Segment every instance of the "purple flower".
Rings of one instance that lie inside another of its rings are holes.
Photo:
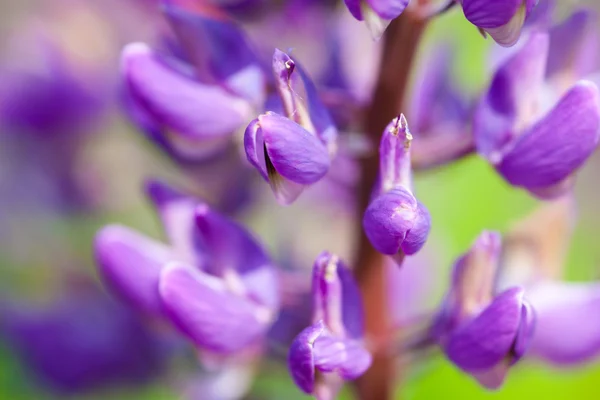
[[[446,296],[441,310],[434,322],[431,333],[440,345],[448,359],[464,371],[470,374],[487,388],[494,389],[501,386],[510,366],[516,363],[525,353],[529,345],[534,326],[534,315],[533,308],[524,298],[524,290],[519,287],[513,287],[499,293],[495,292],[494,283],[499,261],[501,247],[499,234],[492,232],[483,232],[469,251],[459,258],[455,265],[450,289]]]
[[[278,201],[282,204],[289,204],[296,200],[306,186],[316,183],[327,174],[330,166],[330,160],[336,152],[336,143],[337,131],[326,109],[319,99],[315,86],[300,66],[285,53],[276,49],[273,59],[273,68],[276,85],[285,117],[270,111],[262,115],[249,124],[245,132],[244,143],[246,154],[249,161],[270,185]]]
[[[163,147],[171,156],[184,161],[195,161],[224,148],[230,141],[231,135],[248,121],[256,108],[262,106],[264,92],[265,76],[247,41],[239,28],[217,9],[206,6],[201,7],[190,2],[165,0],[163,9],[172,25],[181,45],[184,59],[157,53],[144,44],[136,43],[127,46],[122,53],[122,73],[125,84],[127,108],[133,119],[149,137]]]
[[[412,136],[408,128],[407,122],[404,116],[400,115],[391,122],[383,133],[379,151],[380,155],[380,173],[379,182],[372,200],[364,214],[363,225],[365,232],[375,249],[384,254],[400,257],[404,254],[411,255],[419,251],[424,244],[430,231],[431,219],[428,211],[412,194],[411,160],[410,151]]]
[[[150,333],[133,313],[113,301],[91,284],[85,281],[85,285],[67,287],[57,300],[43,306],[38,305],[10,304],[2,316],[2,330],[8,342],[21,358],[27,368],[31,370],[42,383],[59,392],[73,394],[122,385],[142,384],[156,378],[164,366],[165,347],[158,337]]]
[[[149,185],[149,193],[158,210],[170,242],[170,246],[155,241],[127,228],[119,226],[107,226],[97,234],[95,246],[96,255],[102,278],[119,296],[136,308],[169,321],[201,349],[219,354],[228,355],[260,342],[273,321],[278,305],[278,295],[276,277],[271,261],[256,241],[243,227],[212,210],[208,206],[155,182]]]
[[[597,87],[589,81],[579,81],[554,104],[551,96],[542,92],[549,44],[548,34],[533,32],[527,42],[498,69],[487,92],[476,109],[473,126],[477,149],[499,172],[512,185],[524,188],[539,198],[552,198],[564,193],[571,187],[573,174],[581,167],[597,146],[600,130],[600,98]]]
[[[430,50],[428,54],[422,62],[423,66],[420,73],[417,77],[412,93],[408,117],[411,121],[412,130],[416,132],[411,147],[412,164],[415,169],[437,167],[453,161],[472,153],[475,149],[473,136],[469,125],[472,115],[472,101],[468,101],[464,94],[460,92],[454,83],[450,66],[453,61],[453,53],[455,49],[449,46],[439,45]]]
[[[597,358],[600,354],[600,324],[597,317],[600,306],[600,286],[599,282],[565,282],[561,281],[565,261],[574,223],[574,203],[572,198],[568,196],[556,201],[546,203],[510,230],[505,241],[500,279],[501,285],[523,284],[527,291],[527,297],[536,311],[537,323],[535,332],[531,340],[529,355],[560,366],[565,366],[583,363]]]
[[[347,7],[351,14],[359,21],[364,21],[372,35],[375,39],[379,39],[391,21],[401,14],[409,4],[410,0],[344,0]]]
[[[479,28],[483,35],[489,34],[496,42],[502,46],[509,47],[514,45],[519,39],[523,25],[531,12],[539,0],[455,0],[462,5],[465,17],[474,25]]]
[[[293,341],[288,356],[288,364],[293,380],[300,389],[319,398],[334,398],[344,380],[352,380],[362,375],[370,366],[372,358],[362,342],[362,309],[358,289],[349,271],[337,256],[324,252],[315,261],[313,272],[313,324],[302,331]]]

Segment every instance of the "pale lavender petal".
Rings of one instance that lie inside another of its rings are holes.
[[[314,392],[315,378],[314,351],[313,348],[315,342],[325,329],[323,321],[318,321],[317,323],[304,329],[294,340],[290,348],[288,356],[288,367],[292,377],[297,386],[306,393],[310,394]]]
[[[194,269],[184,264],[172,263],[165,267],[161,274],[159,286],[160,297],[167,316],[178,328],[183,334],[187,336],[200,348],[211,352],[227,354],[239,351],[260,340],[270,326],[273,317],[269,310],[255,303],[249,299],[230,292],[223,281]]]
[[[536,285],[527,291],[527,297],[535,308],[537,317],[537,326],[531,342],[530,354],[555,364],[562,365],[573,365],[592,360],[600,354],[600,318],[598,318],[600,307],[600,283],[572,283],[548,282]]]
[[[380,167],[381,191],[385,192],[397,186],[403,186],[407,189],[412,190],[411,165],[411,154],[410,150],[412,138],[406,119],[403,114],[393,120],[386,128],[383,133],[379,148],[380,162]]]
[[[315,86],[311,79],[301,66],[286,53],[276,49],[273,58],[273,67],[277,88],[285,110],[285,115],[308,131],[320,138],[332,155],[335,151],[335,143],[337,131],[328,110],[322,102]]]
[[[459,328],[451,334],[445,347],[446,353],[449,359],[462,369],[468,372],[480,372],[492,368],[510,355],[521,321],[523,297],[523,288],[513,288],[506,291],[496,297],[493,302],[476,317]]]
[[[150,199],[158,211],[164,228],[174,252],[178,255],[180,260],[185,260],[199,267],[203,264],[204,258],[204,249],[201,248],[195,224],[195,210],[201,203],[197,200],[191,197],[178,192],[164,183],[157,180],[149,180],[146,184],[146,191]]]
[[[600,132],[600,98],[597,87],[589,82],[581,81],[567,93],[549,114],[519,138],[512,149],[506,154],[496,169],[513,185],[536,189],[556,185],[574,173],[587,159],[593,152],[597,146]]]
[[[340,336],[344,334],[344,329],[342,315],[342,307],[343,303],[342,292],[342,284],[339,278],[338,269],[338,265],[340,261],[338,257],[327,252],[323,252],[317,258],[313,267],[312,287],[313,307],[313,320],[322,320],[332,333]]]
[[[452,295],[451,301],[456,302],[452,307],[458,307],[461,317],[470,317],[491,302],[501,254],[501,236],[498,232],[490,231],[484,231],[478,237],[467,253],[458,259],[453,270],[451,291]]]
[[[363,374],[369,367],[372,361],[372,356],[361,342],[356,340],[339,338],[328,334],[322,334],[316,340],[313,345],[313,354],[315,367],[322,372],[331,372],[338,371],[341,377],[345,380],[354,380]]]
[[[159,276],[161,271],[166,263],[177,259],[172,250],[163,244],[146,237],[135,231],[125,227],[116,225],[110,225],[97,232],[94,243],[94,250],[99,272],[104,282],[120,297],[134,307],[146,312],[156,315],[161,315],[162,309],[158,290]]]
[[[543,33],[532,33],[528,41],[520,48],[518,52],[505,62],[496,73],[488,90],[475,112],[473,123],[473,131],[478,152],[493,162],[500,156],[503,149],[508,143],[516,137],[518,131],[529,126],[536,113],[538,95],[544,80],[546,61],[549,43],[548,35]]]

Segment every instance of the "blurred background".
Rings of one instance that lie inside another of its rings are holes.
[[[235,182],[228,162],[213,162],[192,170],[177,165],[131,124],[123,111],[119,82],[119,53],[125,44],[139,40],[158,46],[168,28],[154,0],[0,0],[0,399],[180,399],[182,388],[194,384],[193,349],[171,333],[139,317],[108,294],[97,278],[92,251],[94,232],[108,223],[122,223],[159,239],[162,235],[160,225],[142,190],[144,178],[159,177],[199,193],[227,209],[259,235],[282,264],[289,261],[308,269],[317,253],[326,248],[349,258],[352,248],[352,211],[310,195],[288,209],[277,208],[268,187],[253,177],[249,200],[226,205],[240,184]],[[536,202],[525,193],[509,187],[485,162],[473,156],[442,169],[417,174],[415,181],[420,200],[429,207],[435,225],[417,272],[422,293],[410,300],[430,307],[440,301],[453,259],[466,249],[482,229],[505,230],[535,207]],[[480,398],[530,399],[600,398],[600,361],[568,369],[557,369],[527,360],[512,370],[505,386],[497,393],[486,392],[442,357],[437,355],[413,361],[398,382],[403,399]],[[313,76],[323,76],[327,49],[317,39],[333,23],[312,15],[282,14],[232,7],[233,1],[226,2],[251,36],[269,54],[275,46],[294,49],[295,55],[306,63]],[[437,19],[426,33],[422,54],[443,38],[453,43],[452,79],[467,96],[475,96],[488,81],[487,61],[490,44],[455,10]],[[579,176],[576,188],[579,216],[565,271],[566,280],[595,280],[600,278],[600,249],[598,245],[600,192],[597,185],[600,156],[594,156]],[[249,395],[253,399],[305,398],[293,385],[285,368],[276,360],[265,361]],[[356,90],[369,91],[369,71],[376,70],[376,46],[368,40],[368,33],[357,26],[351,51],[345,57],[367,54],[365,63],[355,68],[364,75]],[[347,11],[340,7],[335,18],[343,18]],[[589,6],[599,7],[598,1],[589,0]]]

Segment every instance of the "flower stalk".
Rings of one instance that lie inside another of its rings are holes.
[[[397,379],[398,372],[395,367],[394,355],[388,351],[393,329],[387,302],[384,267],[385,256],[375,250],[363,230],[359,225],[356,231],[361,233],[358,241],[355,273],[361,289],[365,311],[365,325],[367,341],[380,344],[373,351],[373,362],[371,368],[355,383],[359,399],[382,400],[389,400],[393,398],[394,388],[393,382]],[[364,129],[373,143],[377,143],[381,133],[389,122],[402,110],[404,98],[407,90],[413,61],[417,51],[420,39],[428,20],[417,12],[406,12],[393,21],[385,32],[382,57],[379,73],[371,104],[365,113]],[[361,180],[358,186],[358,222],[362,221],[362,215],[369,204],[372,189],[376,183],[379,169],[379,155],[374,152],[361,160]],[[419,7],[424,6],[427,0],[420,0]]]

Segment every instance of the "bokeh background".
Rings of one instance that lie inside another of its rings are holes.
[[[184,172],[130,124],[122,109],[119,87],[119,52],[126,43],[137,41],[155,43],[167,28],[153,0],[1,0],[0,9],[0,399],[179,399],[180,381],[188,377],[193,350],[146,321],[142,321],[104,291],[96,276],[92,247],[95,232],[105,224],[119,222],[155,237],[161,237],[160,225],[141,189],[145,178],[157,176],[196,190],[218,202],[219,185],[234,178],[222,172],[224,165],[210,164],[203,171]],[[420,200],[429,207],[435,225],[421,267],[428,272],[421,276],[422,296],[411,300],[435,305],[444,290],[452,260],[466,249],[482,229],[505,230],[537,205],[527,194],[509,187],[485,162],[473,156],[442,169],[417,174],[415,181]],[[515,399],[600,399],[600,361],[568,369],[556,369],[527,359],[512,370],[505,386],[496,393],[486,392],[442,357],[434,354],[413,361],[398,382],[403,399],[480,398]],[[237,216],[259,234],[277,257],[292,249],[296,262],[310,268],[310,261],[324,247],[348,256],[352,252],[351,212],[310,199],[284,210],[276,208],[267,187],[256,180],[255,201],[237,211]],[[594,156],[579,175],[576,191],[579,216],[564,275],[566,280],[594,280],[600,278],[600,224],[598,178],[600,156]],[[437,19],[427,31],[422,51],[443,39],[453,43],[452,75],[463,92],[474,96],[489,79],[487,68],[488,51],[492,43],[481,38],[457,10]],[[269,21],[282,34],[263,47],[293,48],[300,60],[310,59],[309,70],[318,75],[323,52],[316,40],[307,40],[304,34],[328,28],[322,23],[309,17],[285,23]],[[255,399],[305,399],[291,382],[284,367],[274,361],[266,361],[249,396]],[[260,38],[260,16],[240,14],[251,36]],[[368,42],[356,41],[356,53],[372,54]],[[291,243],[281,243],[281,234],[289,235]],[[598,2],[590,0],[589,6],[599,7]],[[227,199],[232,187],[223,190]]]

